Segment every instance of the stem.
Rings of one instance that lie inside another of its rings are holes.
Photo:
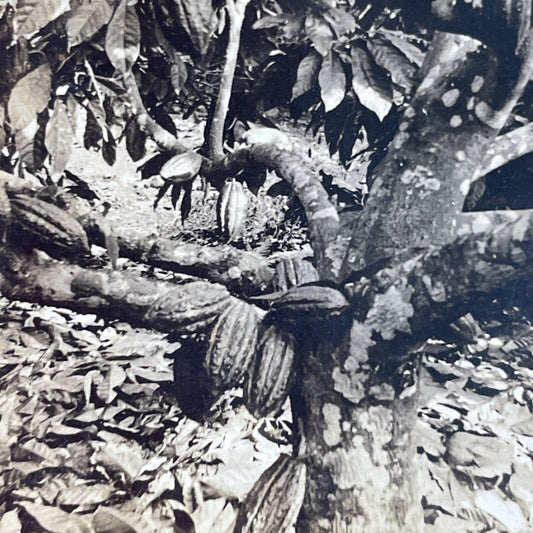
[[[213,161],[217,161],[223,157],[223,140],[224,128],[232,90],[234,76],[240,44],[240,35],[245,13],[246,7],[250,0],[227,0],[226,9],[229,16],[229,40],[226,52],[226,58],[220,84],[219,94],[216,103],[209,135],[209,156]]]
[[[139,126],[147,131],[152,137],[155,142],[162,148],[166,150],[171,150],[177,153],[183,152],[187,150],[177,139],[177,138],[156,122],[149,114],[145,107],[134,76],[133,72],[129,71],[124,74],[124,83],[131,101],[131,113],[136,116]]]

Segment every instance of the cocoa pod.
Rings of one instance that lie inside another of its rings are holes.
[[[247,496],[245,500],[239,508],[234,533],[286,533],[295,523],[304,499],[306,484],[306,465],[298,459],[282,454],[261,476]]]
[[[271,325],[261,333],[256,358],[251,374],[247,378],[244,389],[244,403],[252,414],[258,417],[276,414],[282,407],[290,391],[294,379],[295,347],[292,336],[275,325]]]
[[[277,322],[289,321],[291,323],[301,323],[305,324],[322,321],[336,316],[340,316],[348,310],[350,306],[349,302],[341,292],[335,288],[313,284],[309,284],[291,288],[279,298],[273,301],[269,312],[269,316],[274,318]]]
[[[79,257],[89,253],[89,245],[86,233],[78,221],[67,212],[54,205],[32,197],[17,194],[12,196],[11,200],[12,218],[13,218],[10,235],[11,239],[18,238],[22,234],[25,238],[25,244],[40,248],[56,258],[68,257],[73,258]]]
[[[179,293],[169,292],[160,296],[146,313],[147,322],[158,322],[163,327],[167,326],[174,334],[183,334],[200,332],[208,328],[216,321],[219,316],[236,298],[232,297],[224,286],[201,281],[194,281],[180,286]]]
[[[215,394],[220,393],[227,389],[238,385],[249,370],[255,351],[259,325],[261,318],[258,310],[253,305],[237,300],[221,313],[214,326],[209,339],[209,345],[204,362],[204,367],[214,386]]]
[[[175,184],[181,184],[190,181],[198,175],[202,164],[203,159],[201,155],[193,151],[188,151],[174,156],[164,163],[160,171],[161,177]]]
[[[234,180],[228,180],[225,184],[219,197],[217,205],[217,219],[219,228],[223,234],[228,240],[232,240],[240,234],[243,230],[246,217],[248,201],[246,193],[242,184]]]
[[[275,286],[276,290],[284,292],[293,287],[308,283],[319,281],[319,276],[317,271],[310,261],[306,260],[301,253],[289,253],[284,254],[276,265],[276,277]]]

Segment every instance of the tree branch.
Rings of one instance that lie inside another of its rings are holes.
[[[129,272],[98,272],[44,258],[37,259],[36,255],[26,256],[3,247],[0,257],[0,293],[9,298],[69,308],[81,312],[92,312],[110,319],[116,318],[127,321],[134,325],[179,334],[198,332],[207,329],[223,310],[235,300],[223,286],[207,282],[199,281],[178,285],[172,283],[141,278],[137,275]]]
[[[209,136],[209,156],[214,161],[221,159],[223,156],[223,140],[224,128],[232,90],[234,76],[240,44],[240,36],[246,8],[250,0],[226,0],[226,9],[229,16],[229,39],[226,54],[225,63],[220,83],[219,92],[211,122]]]
[[[115,232],[118,240],[121,256],[139,262],[171,271],[194,275],[223,285],[242,294],[256,294],[270,288],[274,277],[274,271],[268,265],[264,258],[254,253],[239,250],[229,245],[219,245],[214,247],[204,246],[188,243],[182,243],[148,234],[135,233],[130,230],[120,228]],[[99,217],[90,214],[79,218],[91,241],[101,246],[105,246],[105,235],[100,228]]]
[[[512,161],[532,152],[533,152],[533,123],[529,123],[503,135],[497,136],[486,153],[481,165],[472,177],[472,182],[499,168]]]
[[[144,129],[150,134],[157,145],[166,150],[173,151],[177,153],[183,152],[187,150],[177,139],[177,138],[155,121],[149,114],[145,107],[133,73],[131,70],[123,74],[124,83],[131,102],[131,113],[136,116],[139,126]]]
[[[489,215],[482,213],[464,216],[459,231],[463,236],[440,248],[424,252],[413,258],[392,267],[383,269],[373,276],[371,281],[363,277],[350,288],[354,296],[355,308],[361,312],[359,318],[384,340],[398,343],[398,336],[413,335],[427,338],[436,324],[448,323],[467,311],[483,295],[490,295],[512,283],[520,281],[529,287],[532,278],[533,262],[533,209],[508,215],[514,220],[500,224],[495,227],[490,225],[490,219],[504,218],[504,214]],[[399,352],[396,348],[390,352],[392,357]]]

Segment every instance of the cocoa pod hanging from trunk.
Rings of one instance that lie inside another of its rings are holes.
[[[45,251],[55,258],[77,258],[89,253],[89,245],[86,233],[78,221],[65,211],[54,205],[36,198],[15,194],[10,199],[12,218],[11,227],[9,232],[10,238],[18,244],[22,242],[27,247],[36,247]]]
[[[244,392],[244,402],[251,413],[258,417],[276,414],[282,407],[290,391],[294,378],[295,350],[294,341],[291,335],[276,325],[272,325],[263,331],[260,337],[255,363],[245,385]]]
[[[290,289],[278,299],[272,302],[269,315],[279,322],[287,321],[294,322],[301,322],[305,323],[321,321],[334,317],[340,316],[350,308],[350,304],[344,295],[338,290],[332,287],[315,284],[308,284],[295,287]]]
[[[214,386],[215,394],[238,385],[250,368],[256,348],[258,332],[261,316],[258,310],[252,305],[237,299],[233,304],[227,307],[220,315],[212,330],[209,340],[209,345],[204,362],[204,367]]]
[[[261,476],[245,499],[239,510],[234,533],[286,533],[294,524],[298,516],[305,495],[306,477],[306,465],[297,459],[287,455],[281,455]]]

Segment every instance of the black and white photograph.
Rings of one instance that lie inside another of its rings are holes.
[[[0,0],[0,533],[533,533],[533,0]]]

